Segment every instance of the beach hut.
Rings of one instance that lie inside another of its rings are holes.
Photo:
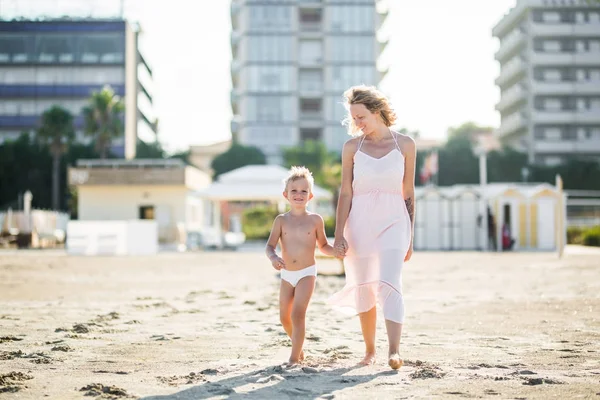
[[[415,227],[414,248],[420,250],[446,250],[450,248],[451,225],[450,212],[450,204],[446,195],[436,186],[429,186],[424,188],[418,188],[415,194],[416,202],[419,208],[419,216],[415,222]]]
[[[508,227],[511,236],[514,240],[513,251],[522,249],[547,251],[556,250],[560,239],[559,235],[565,235],[566,203],[565,195],[554,186],[547,184],[535,184],[533,185],[508,185],[492,187],[486,194],[488,203],[493,211],[496,223],[496,231],[497,249],[502,249],[502,227]]]

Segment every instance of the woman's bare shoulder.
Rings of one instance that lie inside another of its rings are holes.
[[[416,144],[414,139],[411,136],[394,131],[392,131],[395,136],[397,139],[399,145],[402,149],[403,152],[414,152],[416,148]]]

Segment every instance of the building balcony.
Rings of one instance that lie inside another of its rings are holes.
[[[525,102],[527,98],[527,92],[522,84],[518,84],[501,96],[501,100],[496,104],[495,109],[501,113],[506,111]]]
[[[238,60],[233,59],[230,64],[230,68],[231,78],[232,82],[236,82],[240,71],[241,69],[241,62]]]
[[[541,81],[533,81],[531,84],[532,91],[538,95],[562,95],[585,94],[600,94],[600,82],[563,82]]]
[[[524,33],[520,30],[516,30],[509,39],[503,42],[498,50],[495,55],[495,59],[501,62],[509,59],[522,50],[526,46],[527,39]]]
[[[385,79],[389,72],[390,68],[389,66],[384,66],[386,67],[378,68],[377,69],[379,76],[379,82],[383,81]]]
[[[522,57],[517,57],[510,62],[506,64],[504,68],[501,69],[501,73],[495,81],[495,84],[501,88],[508,87],[515,83],[519,80],[525,75],[526,71],[526,65]]]
[[[230,129],[232,134],[236,134],[239,133],[240,129],[241,122],[240,121],[240,116],[236,115],[234,115],[231,120],[230,123]]]
[[[574,36],[578,37],[597,36],[600,31],[600,23],[587,23],[589,24],[574,23],[570,24],[566,23],[546,23],[532,22],[530,29],[531,34],[537,36]]]
[[[239,31],[235,30],[232,30],[230,36],[230,41],[232,50],[237,47],[241,39],[241,35]]]
[[[387,39],[379,39],[377,40],[379,44],[379,54],[382,54],[385,50],[387,47],[389,43],[389,39],[385,38]]]
[[[569,124],[584,123],[600,124],[600,112],[591,110],[582,111],[568,110],[560,110],[556,111],[544,110],[537,110],[532,117],[533,122],[537,124]]]
[[[510,11],[496,24],[492,30],[492,35],[495,37],[502,37],[509,33],[512,30],[516,28],[527,14],[526,11],[529,6],[528,2],[517,2],[516,6],[510,9]]]
[[[571,154],[592,153],[600,153],[600,140],[596,139],[581,139],[577,140],[558,140],[554,141],[548,140],[536,140],[533,144],[536,153]]]
[[[516,112],[502,120],[501,125],[496,132],[497,136],[501,138],[505,138],[526,129],[527,125],[527,120],[525,112]]]
[[[230,15],[232,27],[233,30],[236,30],[238,27],[238,21],[237,21],[241,7],[238,1],[236,0],[231,0],[230,9]]]
[[[232,89],[230,93],[230,97],[231,107],[234,115],[238,113],[239,97],[240,99],[239,91],[236,89]]]
[[[599,55],[595,53],[555,52],[553,53],[547,52],[534,52],[531,56],[531,60],[532,64],[539,65],[568,66],[572,65],[585,66],[594,66],[598,65]]]
[[[377,18],[377,29],[381,28],[384,24],[389,16],[389,6],[382,1],[380,1],[376,3]]]

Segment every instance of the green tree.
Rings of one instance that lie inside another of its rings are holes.
[[[66,152],[68,144],[72,141],[74,137],[73,116],[66,110],[58,106],[53,106],[42,114],[40,127],[37,134],[40,141],[48,145],[52,158],[52,208],[56,210],[60,208],[60,202],[59,198],[60,190],[60,162],[62,157]]]
[[[166,153],[161,143],[157,139],[153,142],[148,143],[138,139],[136,147],[136,159],[161,159],[166,157]]]
[[[477,134],[486,133],[491,133],[493,130],[493,128],[480,126],[474,123],[469,121],[457,127],[452,127],[448,129],[448,139],[460,138],[464,137],[469,139],[474,140]]]
[[[214,171],[214,180],[220,175],[226,172],[248,165],[261,165],[266,164],[266,158],[263,152],[258,148],[251,146],[245,146],[234,142],[231,147],[225,152],[215,157],[211,163],[211,167]]]
[[[90,98],[88,106],[84,107],[83,112],[85,123],[84,129],[86,134],[93,137],[97,151],[102,159],[107,158],[108,153],[113,139],[118,138],[123,136],[123,120],[124,104],[109,86],[103,88],[100,92],[94,92]]]
[[[329,153],[325,145],[322,141],[308,140],[297,146],[285,148],[283,150],[284,165],[288,168],[292,166],[304,166],[312,172],[315,179],[318,183],[322,183],[321,175],[324,167],[334,162],[334,158],[333,154]]]

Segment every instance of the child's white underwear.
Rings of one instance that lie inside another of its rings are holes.
[[[312,265],[314,266],[307,267],[303,269],[295,271],[291,271],[283,269],[280,270],[280,274],[281,278],[289,283],[294,287],[295,287],[302,278],[309,276],[317,276],[317,270],[316,265]]]

